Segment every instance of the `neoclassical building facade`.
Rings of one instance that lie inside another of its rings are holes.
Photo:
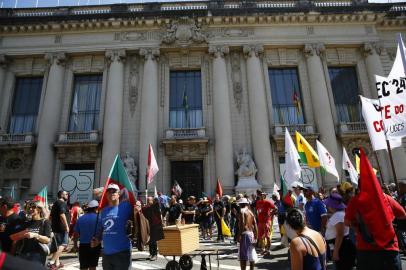
[[[214,193],[217,177],[221,179],[225,193],[233,193],[237,184],[238,156],[252,157],[257,170],[256,179],[263,189],[271,191],[283,172],[284,164],[284,132],[287,127],[292,136],[297,129],[314,147],[316,139],[320,140],[335,158],[341,179],[347,178],[341,167],[342,146],[346,148],[352,159],[354,150],[364,146],[374,166],[380,168],[381,177],[387,182],[394,181],[385,150],[374,154],[361,114],[358,95],[377,99],[374,74],[388,75],[396,52],[396,33],[406,33],[406,4],[371,4],[361,1],[233,1],[225,0],[188,2],[12,9],[0,9],[0,183],[3,195],[14,189],[18,199],[30,197],[46,185],[53,196],[60,186],[62,171],[94,171],[91,188],[103,186],[116,154],[139,168],[131,176],[140,191],[145,190],[145,177],[149,143],[153,146],[160,170],[149,189],[153,192],[154,186],[168,194],[175,179],[187,194],[201,195]],[[406,179],[406,145],[393,151],[398,179]],[[308,180],[327,187],[337,184],[334,179],[307,168]],[[80,189],[80,180],[65,180],[65,185]]]

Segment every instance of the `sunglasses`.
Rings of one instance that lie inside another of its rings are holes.
[[[111,194],[118,193],[118,191],[114,189],[110,189],[106,191],[108,192],[107,193]]]

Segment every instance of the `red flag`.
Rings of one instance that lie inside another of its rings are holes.
[[[217,180],[216,190],[216,194],[219,194],[220,198],[223,196],[223,192],[220,180],[220,177],[218,177]]]
[[[40,201],[46,206],[48,206],[47,191],[47,186],[45,186],[38,194],[34,196],[34,201]]]
[[[152,183],[153,179],[153,178],[159,170],[157,162],[152,148],[151,144],[149,144],[148,157],[148,163],[146,176],[147,178],[147,182],[148,184]]]
[[[133,185],[130,181],[128,177],[127,173],[118,154],[115,159],[109,174],[108,178],[104,187],[102,196],[99,205],[99,209],[101,209],[108,205],[108,202],[106,194],[106,189],[109,184],[117,184],[120,189],[120,201],[128,200],[131,205],[135,205],[135,197],[134,192],[135,190]]]
[[[394,213],[388,208],[389,203],[383,193],[380,185],[377,179],[373,169],[367,157],[361,148],[360,167],[360,177],[359,184],[360,192],[358,196],[357,207],[358,211],[370,233],[372,234],[373,240],[378,247],[384,248],[396,237],[392,222],[394,218]]]

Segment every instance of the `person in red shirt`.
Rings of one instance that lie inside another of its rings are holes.
[[[393,235],[393,239],[383,248],[376,245],[373,241],[373,237],[366,227],[363,218],[360,214],[359,208],[362,204],[358,202],[359,200],[358,193],[354,198],[350,200],[346,209],[345,218],[345,225],[354,227],[356,231],[357,264],[358,270],[380,270],[384,269],[391,270],[401,270],[402,268],[400,258],[398,242],[396,235]],[[391,197],[385,194],[384,195],[384,202],[389,211],[393,212],[394,217],[398,219],[406,219],[406,213],[402,206]],[[388,232],[379,232],[383,234]]]
[[[258,221],[258,238],[261,244],[262,250],[262,255],[268,254],[271,246],[271,239],[270,239],[273,216],[275,208],[274,204],[269,200],[266,199],[267,193],[261,192],[261,198],[256,202],[256,206]]]
[[[77,235],[74,234],[74,229],[78,219],[83,213],[83,211],[81,207],[79,202],[75,202],[73,205],[73,206],[70,211],[71,218],[69,228],[69,236],[72,240],[73,242],[73,246],[71,250],[70,251],[71,253],[75,253],[78,252],[78,239]]]

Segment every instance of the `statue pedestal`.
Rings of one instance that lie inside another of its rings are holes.
[[[261,189],[263,187],[262,186],[258,184],[258,183],[254,176],[253,178],[252,176],[250,177],[239,177],[237,186],[235,187],[235,191],[238,195],[240,193],[249,195],[254,194],[255,194],[257,189]]]

